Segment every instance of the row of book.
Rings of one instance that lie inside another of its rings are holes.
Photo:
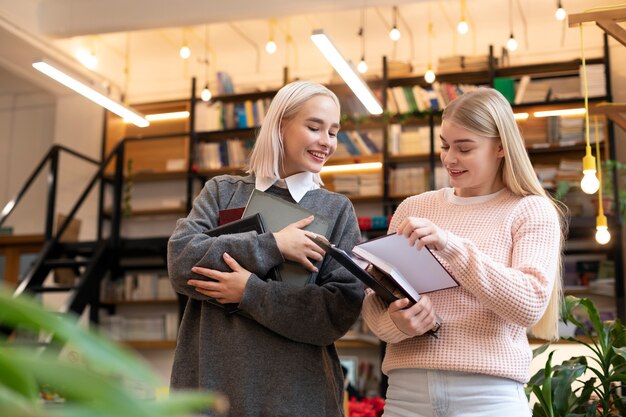
[[[172,287],[168,276],[163,273],[151,272],[129,272],[121,278],[116,280],[104,279],[101,283],[101,299],[109,301],[128,301],[151,300],[176,300],[176,295]]]
[[[442,73],[447,72],[476,71],[483,71],[489,69],[489,55],[480,55],[472,56],[454,55],[456,56],[439,57],[438,60],[437,71]]]
[[[141,316],[105,315],[100,318],[100,325],[102,329],[111,339],[119,341],[169,341],[176,340],[179,326],[178,314],[174,312],[159,315]]]
[[[271,100],[270,98],[262,98],[255,100],[245,100],[241,102],[223,102],[219,101],[201,102],[196,103],[195,130],[199,132],[229,129],[241,129],[259,127],[265,116]]]
[[[431,129],[427,126],[415,126],[403,125],[394,123],[389,125],[388,146],[387,150],[390,155],[426,155],[430,153],[431,149],[430,142]],[[434,138],[434,147],[433,151],[436,153],[440,152],[441,144],[440,137],[440,125],[436,125],[433,132]]]
[[[468,84],[456,84],[435,82],[427,87],[422,87],[418,85],[410,86],[398,86],[387,88],[388,97],[387,102],[387,107],[391,113],[401,114],[414,113],[443,110],[448,103],[457,97],[462,94],[476,89],[479,86]]]
[[[563,146],[569,146],[579,144],[585,142],[585,118],[578,116],[550,116],[552,117],[538,118],[534,117],[519,121],[518,124],[527,147],[540,147],[552,144]],[[598,120],[598,133],[597,138],[599,142],[604,142],[606,127],[604,120]],[[596,139],[595,126],[590,126],[590,143],[595,143]]]
[[[197,148],[197,159],[196,164],[199,170],[218,169],[225,167],[241,167],[245,165],[254,144],[254,139],[248,139],[245,140],[234,138],[218,142],[208,142],[200,143]]]
[[[522,76],[516,84],[513,104],[537,103],[543,103],[541,102],[584,98],[585,93],[584,76],[586,74],[586,85],[588,97],[604,97],[606,94],[606,89],[605,68],[604,64],[595,64],[591,65],[587,65],[585,74],[583,74],[583,67],[579,66],[579,73],[575,76],[533,80],[529,75]]]
[[[334,175],[328,184],[335,192],[348,195],[369,196],[381,196],[383,191],[382,182],[382,177],[380,172],[375,172],[371,173],[345,174]]]
[[[371,130],[355,130],[339,131],[337,135],[337,148],[333,157],[344,157],[362,155],[369,155],[382,153],[384,140],[382,129],[373,129]]]
[[[576,187],[582,178],[582,159],[572,159],[564,158],[559,161],[558,165],[554,164],[532,164],[535,172],[543,187],[547,189],[552,189],[556,187],[559,182],[567,182]]]

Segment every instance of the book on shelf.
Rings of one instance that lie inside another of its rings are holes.
[[[313,215],[314,221],[302,229],[327,237],[328,238],[331,231],[329,219],[303,207],[297,204],[289,202],[283,199],[255,189],[252,193],[245,208],[243,216],[247,217],[255,214],[259,214],[262,222],[268,232],[278,232],[288,225]],[[276,268],[276,275],[278,280],[294,286],[303,286],[312,282],[312,273],[304,268],[301,264],[291,261],[286,261]]]

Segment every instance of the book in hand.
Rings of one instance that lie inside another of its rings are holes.
[[[321,236],[311,236],[307,236],[326,252],[327,254],[331,256],[345,268],[372,290],[384,301],[389,304],[399,299],[406,298],[413,303],[418,302],[421,297],[420,293],[394,268],[386,268],[390,273],[378,268],[373,264],[355,257],[350,256],[347,252],[331,243]],[[437,332],[441,324],[441,319],[437,317],[437,327],[426,333],[437,338]]]
[[[356,245],[352,250],[353,254],[363,259],[394,280],[400,285],[412,287],[418,294],[422,294],[455,287],[459,285],[456,280],[446,269],[432,253],[428,247],[418,250],[413,246],[409,246],[409,240],[405,236],[393,233],[369,240]]]
[[[323,216],[317,214],[301,206],[287,201],[279,197],[254,189],[244,211],[244,216],[249,216],[255,214],[260,214],[264,226],[267,232],[278,232],[288,225],[313,215],[315,220],[303,229],[328,238],[330,231],[330,220]],[[304,268],[300,263],[290,261],[286,261],[277,268],[277,280],[293,286],[302,286],[311,283],[312,273]]]
[[[254,231],[260,234],[265,232],[265,228],[260,215],[256,214],[250,216],[244,217],[216,227],[206,232],[206,235],[213,237],[224,235],[249,232]],[[215,305],[224,308],[227,312],[232,313],[239,311],[238,307],[236,303],[231,303],[223,304],[213,299],[209,299],[208,301]],[[276,279],[276,272],[274,268],[262,279],[269,280]],[[203,280],[208,277],[202,276]]]

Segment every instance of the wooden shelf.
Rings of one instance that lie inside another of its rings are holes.
[[[350,334],[347,334],[336,342],[336,346],[345,348],[358,347],[376,347],[380,345],[380,340],[376,336],[368,334],[358,334],[354,335]]]
[[[382,162],[383,156],[379,153],[375,154],[367,155],[356,155],[343,157],[332,157],[327,161],[326,166],[341,165],[346,165],[364,163],[378,162]],[[322,172],[322,175],[334,175],[338,173],[326,173]]]

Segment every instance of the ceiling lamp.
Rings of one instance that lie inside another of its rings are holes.
[[[383,111],[381,106],[369,87],[354,69],[350,63],[348,63],[324,32],[323,30],[314,30],[311,39],[324,56],[346,83],[365,107],[369,113],[376,115],[380,115]]]
[[[392,41],[398,41],[401,37],[401,33],[398,28],[397,25],[397,17],[398,11],[397,6],[393,6],[393,26],[389,33],[389,36]]]
[[[269,38],[265,46],[265,49],[268,54],[274,54],[277,50],[277,46],[274,40],[274,21],[270,19],[269,24]]]
[[[465,15],[465,0],[460,0],[460,20],[458,24],[457,25],[457,30],[459,34],[463,35],[467,34],[469,30],[469,26],[466,20]]]
[[[104,95],[98,92],[92,88],[70,76],[46,60],[41,59],[31,64],[34,68],[58,82],[121,117],[129,121],[139,127],[147,127],[150,123],[143,115]]]
[[[556,20],[561,21],[565,20],[566,16],[567,18],[567,14],[566,10],[562,7],[561,0],[557,0],[557,8],[555,12],[555,16]]]
[[[509,0],[509,20],[510,32],[510,36],[506,44],[506,49],[507,47],[508,51],[512,52],[516,51],[518,47],[518,43],[514,36],[513,31],[513,11],[512,0]]]

